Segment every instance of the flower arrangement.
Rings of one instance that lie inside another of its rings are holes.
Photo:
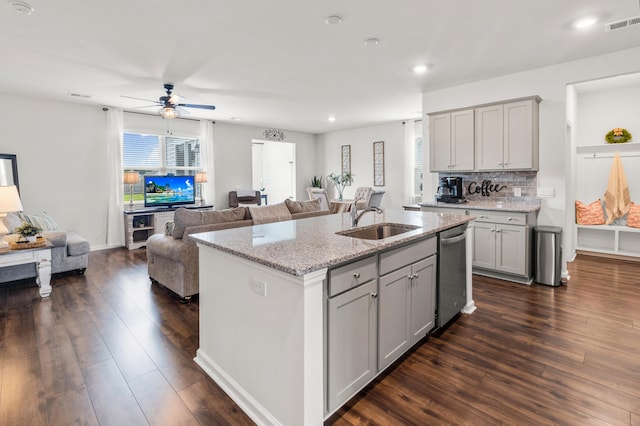
[[[339,175],[332,173],[327,176],[328,180],[332,182],[335,186],[339,196],[338,200],[343,200],[343,192],[345,187],[353,182],[353,175],[350,173],[346,173]]]
[[[25,238],[30,237],[35,237],[43,230],[39,227],[26,222],[23,222],[19,227],[15,229],[15,232]]]
[[[618,143],[623,143],[627,142],[632,139],[632,135],[624,128],[614,128],[604,136],[608,144]]]

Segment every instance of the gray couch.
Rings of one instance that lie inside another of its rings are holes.
[[[193,295],[199,293],[199,258],[198,249],[195,242],[187,236],[192,234],[254,225],[260,223],[266,223],[283,220],[292,220],[328,214],[328,210],[320,210],[320,204],[318,200],[295,202],[288,200],[286,202],[270,206],[254,207],[239,207],[216,211],[197,211],[180,208],[175,211],[174,220],[174,228],[171,233],[155,234],[148,239],[146,244],[147,252],[148,274],[152,282],[161,284],[181,297],[181,303],[187,303]]]
[[[88,265],[88,256],[90,249],[90,245],[88,241],[74,232],[59,230],[52,231],[43,231],[41,234],[53,244],[52,251],[52,257],[51,274],[73,271],[83,274]],[[0,276],[0,283],[24,279],[33,278],[37,276],[35,263],[30,264],[3,267]],[[6,239],[11,240],[19,237],[10,235]]]

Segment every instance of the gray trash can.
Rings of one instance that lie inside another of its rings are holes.
[[[534,281],[541,284],[554,286],[558,286],[562,284],[561,278],[562,264],[562,252],[561,248],[562,238],[562,228],[550,226],[538,226],[534,228],[535,254],[535,270]]]

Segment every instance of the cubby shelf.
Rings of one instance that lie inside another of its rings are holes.
[[[576,249],[593,252],[636,257],[640,257],[640,229],[617,225],[576,225],[577,245]]]

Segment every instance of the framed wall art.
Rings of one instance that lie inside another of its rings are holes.
[[[374,186],[385,186],[384,163],[384,141],[373,142],[373,163],[374,179],[373,177]]]
[[[343,175],[351,173],[351,145],[341,145],[341,174]]]

